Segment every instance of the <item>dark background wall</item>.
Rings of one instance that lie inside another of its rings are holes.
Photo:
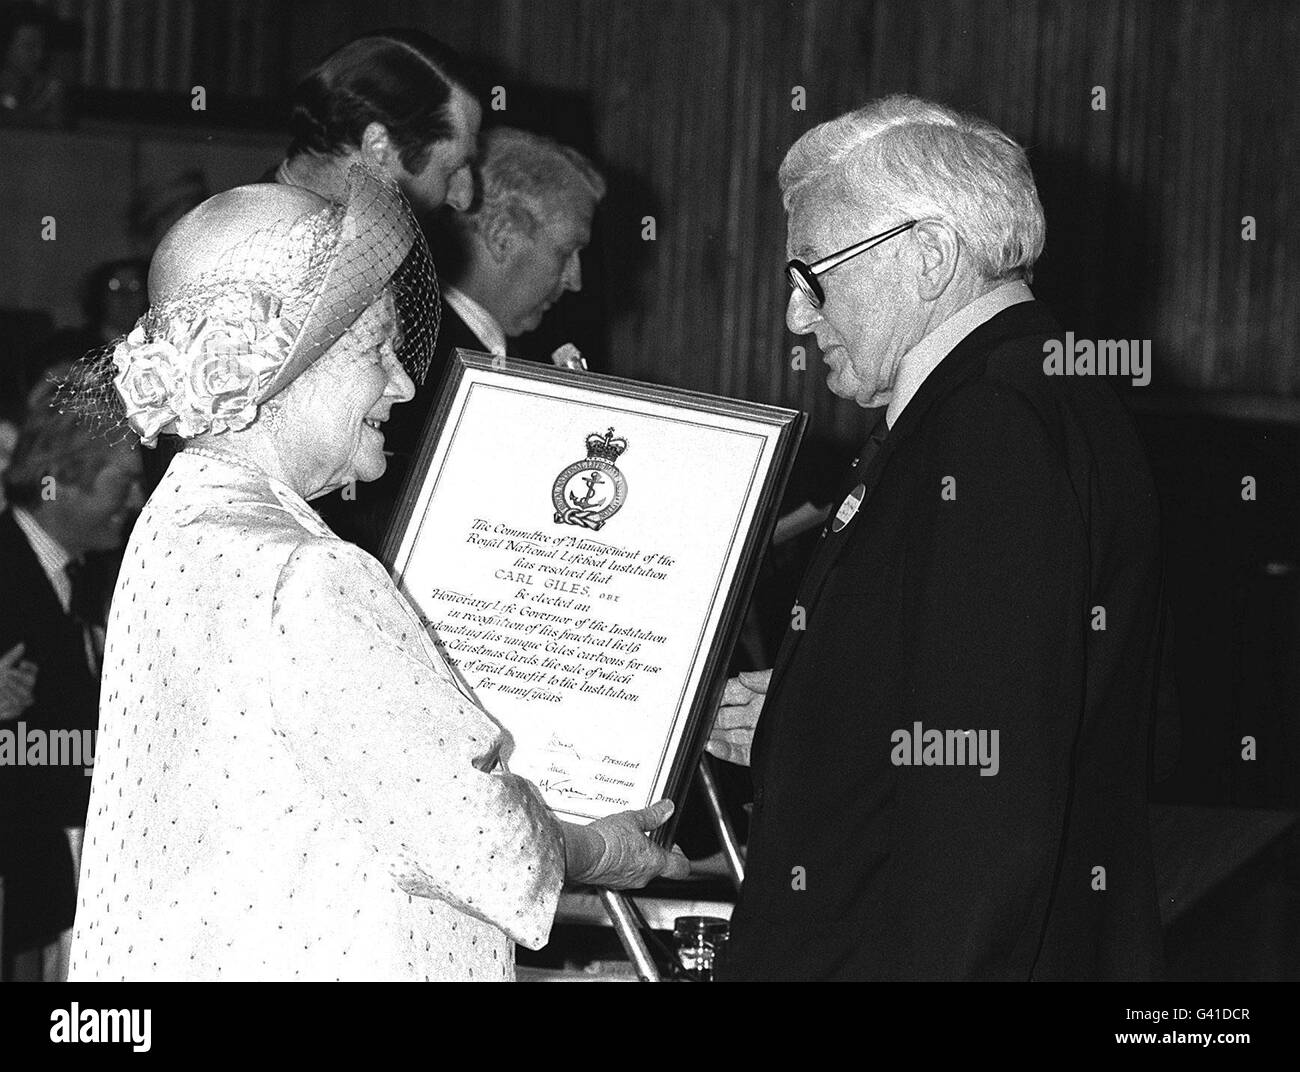
[[[220,181],[273,157],[287,89],[321,55],[360,31],[398,24],[424,28],[485,63],[486,84],[506,87],[506,109],[487,118],[549,130],[591,152],[607,168],[612,184],[587,261],[588,291],[561,304],[538,349],[572,337],[604,371],[805,408],[815,433],[843,442],[858,435],[860,413],[825,392],[815,349],[805,373],[790,368],[791,337],[784,332],[784,221],[774,176],[784,151],[802,131],[875,95],[907,90],[985,115],[1028,146],[1050,223],[1036,288],[1080,335],[1152,339],[1156,373],[1146,395],[1185,389],[1284,400],[1300,397],[1300,299],[1294,178],[1300,170],[1300,125],[1291,66],[1300,47],[1300,5],[1273,0],[1206,0],[1152,3],[1111,0],[800,0],[235,0],[62,0],[53,7],[84,24],[84,41],[73,72],[84,84],[82,130],[134,137],[144,145],[126,166],[125,184],[229,147]],[[189,111],[191,86],[201,83],[209,94],[206,114]],[[655,216],[657,241],[641,240],[644,216]],[[1256,219],[1257,239],[1242,241],[1242,217]],[[54,290],[67,286],[65,269],[49,265]],[[1092,109],[1096,86],[1106,90],[1106,111]],[[806,109],[792,108],[795,86],[805,90]],[[165,122],[137,129],[146,114]]]

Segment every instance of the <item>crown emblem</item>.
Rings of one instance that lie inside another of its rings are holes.
[[[586,437],[587,458],[568,465],[557,477],[551,489],[555,523],[573,525],[597,531],[622,507],[627,495],[627,480],[615,463],[628,447],[628,440],[614,435],[614,430],[611,426],[603,436],[595,432]]]
[[[620,437],[614,438],[614,430],[611,426],[603,437],[596,433],[590,434],[585,441],[589,458],[598,458],[613,464],[627,448],[628,444],[626,439]]]

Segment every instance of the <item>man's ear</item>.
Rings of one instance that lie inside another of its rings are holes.
[[[398,151],[392,140],[386,127],[379,122],[370,122],[362,133],[360,147],[361,155],[366,162],[382,169],[391,174],[391,168],[400,162]]]
[[[501,264],[507,261],[516,248],[520,237],[504,213],[494,213],[485,226],[480,229],[480,236],[488,252],[496,263]]]
[[[941,220],[925,220],[916,224],[912,230],[919,247],[921,267],[917,282],[918,296],[925,300],[933,300],[942,295],[950,283],[956,270],[961,245],[959,236],[949,224]]]

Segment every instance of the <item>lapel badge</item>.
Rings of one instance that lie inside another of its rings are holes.
[[[838,532],[847,526],[856,515],[860,507],[865,494],[865,485],[860,483],[844,499],[834,517],[831,528],[833,532]]]

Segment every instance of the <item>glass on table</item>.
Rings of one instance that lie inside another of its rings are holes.
[[[719,917],[701,916],[684,916],[676,918],[674,928],[674,945],[680,968],[680,977],[691,981],[712,981],[715,958],[727,941],[729,934],[729,922]]]

